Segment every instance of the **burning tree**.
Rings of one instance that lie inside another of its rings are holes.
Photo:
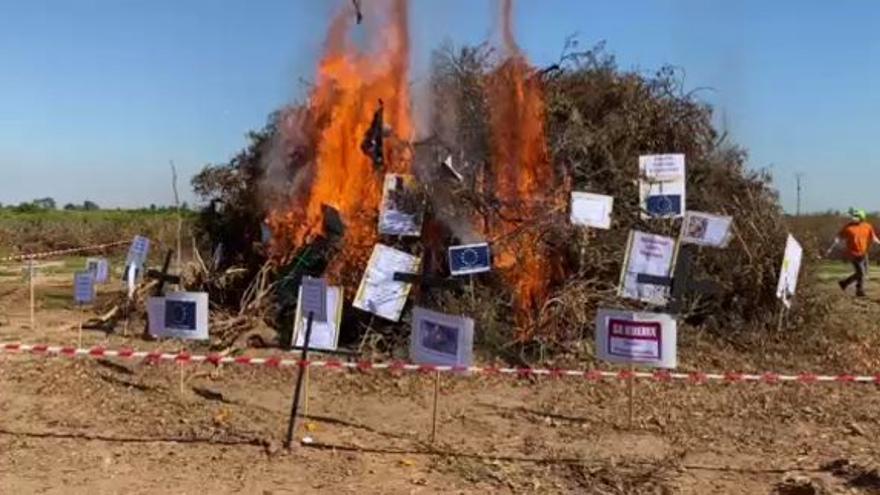
[[[686,315],[692,322],[743,327],[775,316],[774,290],[786,227],[767,174],[746,169],[745,152],[717,133],[711,124],[711,108],[683,91],[674,70],[663,69],[652,77],[619,71],[601,47],[581,52],[571,39],[558,65],[542,71],[530,65],[512,36],[509,1],[502,2],[502,47],[498,52],[485,46],[441,49],[434,54],[431,83],[433,115],[430,129],[419,129],[423,138],[416,142],[408,80],[409,38],[406,0],[374,4],[365,16],[370,42],[362,49],[347,37],[355,18],[343,11],[331,23],[314,85],[306,101],[273,114],[265,130],[252,134],[252,144],[228,165],[207,168],[193,182],[203,199],[226,205],[222,215],[210,209],[201,225],[210,244],[224,243],[227,264],[245,265],[251,274],[267,259],[275,276],[276,305],[290,310],[293,290],[302,274],[323,274],[351,294],[358,284],[373,246],[382,239],[377,226],[385,173],[414,174],[421,183],[430,204],[420,241],[383,240],[423,256],[424,277],[448,276],[443,257],[449,244],[486,240],[492,244],[498,276],[484,278],[476,289],[477,304],[462,291],[422,291],[416,296],[429,304],[476,315],[482,327],[507,342],[564,342],[579,337],[600,304],[624,305],[614,297],[627,232],[633,227],[675,235],[675,222],[645,223],[639,216],[636,158],[643,153],[682,152],[688,156],[689,208],[736,216],[736,241],[724,252],[700,252],[698,267],[721,283],[723,290],[714,297],[693,296]],[[571,190],[590,190],[616,196],[617,213],[611,231],[587,232],[570,226],[567,212]],[[272,233],[267,252],[256,241],[262,221]],[[239,284],[235,300],[248,284]]]

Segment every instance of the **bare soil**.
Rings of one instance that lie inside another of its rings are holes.
[[[0,493],[110,494],[115,493],[314,493],[401,494],[454,493],[743,494],[880,493],[879,394],[876,385],[735,384],[637,383],[635,391],[635,423],[629,429],[626,385],[615,381],[596,383],[579,379],[530,379],[479,376],[442,378],[436,442],[430,443],[433,375],[312,370],[309,382],[307,418],[300,422],[295,447],[289,452],[282,448],[294,381],[294,371],[241,366],[184,368],[172,363],[153,365],[116,360],[50,358],[21,355],[0,355]],[[879,370],[876,330],[880,292],[872,288],[870,299],[856,301],[831,290],[829,281],[828,297],[836,300],[837,308],[827,327],[755,342],[717,337],[684,328],[679,353],[683,369],[756,371],[873,372]],[[0,277],[0,341],[75,345],[79,312],[71,306],[69,276],[43,277],[37,289],[37,326],[28,329],[28,289],[17,275]],[[173,349],[176,344],[148,342],[135,338],[86,331],[85,345]],[[311,445],[298,441],[311,436]]]

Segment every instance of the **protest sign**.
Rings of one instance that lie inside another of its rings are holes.
[[[490,248],[488,243],[473,244],[454,246],[450,246],[448,252],[449,267],[451,275],[455,276],[476,274],[491,271],[491,255]]]
[[[600,309],[596,318],[596,350],[599,358],[612,363],[641,365],[665,368],[675,368],[677,364],[677,325],[674,318],[666,314]]]
[[[208,328],[208,293],[180,292],[166,294],[164,297],[150,297],[147,302],[147,309],[150,335],[160,338],[177,338],[191,340],[205,340],[209,339]]]
[[[571,209],[570,220],[572,224],[582,226],[604,229],[610,229],[614,198],[610,196],[576,191],[571,193]]]
[[[327,284],[325,279],[321,278],[303,277],[300,287],[299,296],[299,303],[302,309],[302,313],[308,317],[309,315],[316,322],[325,322],[327,319]]]
[[[672,238],[631,230],[628,242],[618,292],[618,296],[658,305],[664,305],[668,302],[670,287],[656,284],[639,282],[639,275],[648,275],[658,277],[670,277],[676,249],[676,241]]]
[[[793,236],[789,234],[787,238],[782,265],[780,272],[777,290],[777,297],[782,301],[786,308],[790,308],[791,304],[791,300],[794,296],[796,291],[803,253],[802,247]]]
[[[722,216],[688,210],[685,214],[680,237],[681,243],[686,243],[712,247],[725,248],[729,242],[731,234],[731,228],[733,219],[729,216]]]
[[[144,236],[136,235],[134,238],[127,255],[125,265],[129,266],[133,264],[139,267],[143,266],[147,262],[150,246],[150,240]]]
[[[77,305],[84,305],[93,303],[95,294],[94,277],[92,273],[88,271],[81,271],[74,274],[74,300]]]
[[[370,258],[352,305],[356,308],[369,312],[391,321],[398,321],[401,315],[411,288],[411,283],[394,280],[395,273],[418,273],[420,265],[420,258],[382,244],[376,244]]]
[[[417,364],[440,365],[459,367],[468,367],[472,365],[473,359],[473,340],[474,322],[471,318],[446,314],[417,307],[413,309],[412,320],[412,329],[410,345],[410,359]]]
[[[663,154],[661,155],[643,155],[639,157],[640,201],[643,219],[662,218],[678,218],[684,215],[685,207],[686,176],[685,167],[685,154]]]
[[[86,269],[93,274],[96,283],[101,284],[107,283],[109,279],[109,261],[105,258],[93,258],[91,257],[86,259]]]
[[[413,175],[393,174],[386,174],[384,179],[382,203],[380,208],[379,225],[379,233],[384,235],[405,236],[420,236],[421,232],[425,201],[418,184]]]
[[[343,309],[343,295],[342,288],[337,286],[327,286],[325,293],[326,319],[322,322],[313,320],[311,335],[309,341],[309,349],[331,351],[337,349]],[[294,332],[292,341],[295,347],[303,348],[305,342],[305,337],[307,322],[307,313],[305,309],[303,286],[300,286],[297,309],[294,322]]]

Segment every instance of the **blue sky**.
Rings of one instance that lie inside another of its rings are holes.
[[[182,175],[189,177],[207,163],[227,161],[245,142],[244,132],[262,126],[268,113],[302,93],[301,79],[311,79],[331,10],[347,0],[0,0],[0,203],[13,203],[51,195],[61,203],[91,199],[105,206],[131,206],[171,202],[168,161],[174,159]],[[567,34],[578,33],[583,47],[604,40],[623,68],[651,72],[666,63],[684,68],[687,88],[710,87],[700,95],[717,106],[720,118],[734,139],[749,149],[752,167],[772,167],[786,207],[794,209],[794,173],[804,173],[804,209],[845,208],[852,205],[879,210],[880,154],[875,146],[880,127],[880,1],[736,0],[520,0],[516,5],[516,30],[519,42],[538,66],[557,59]],[[424,78],[429,51],[447,38],[457,43],[476,43],[495,36],[495,0],[412,0],[411,29],[413,37],[414,79]]]

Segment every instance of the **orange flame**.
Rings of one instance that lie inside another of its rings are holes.
[[[376,171],[370,159],[361,152],[360,143],[369,126],[380,99],[384,101],[384,120],[393,135],[385,139],[385,172],[406,173],[410,170],[411,155],[406,145],[413,131],[408,90],[409,56],[408,8],[406,0],[388,0],[372,4],[377,10],[367,19],[378,23],[378,29],[371,34],[374,44],[382,48],[373,52],[361,51],[347,36],[355,17],[348,11],[340,11],[332,21],[325,43],[325,52],[318,69],[315,86],[307,103],[309,124],[315,127],[315,160],[301,171],[307,178],[288,205],[270,213],[269,222],[273,232],[273,253],[282,258],[324,234],[324,204],[338,211],[345,229],[340,253],[332,259],[326,273],[333,283],[351,282],[348,278],[359,276],[359,271],[351,268],[364,266],[378,237],[377,218],[382,191],[383,171]],[[344,285],[357,287],[357,280]]]
[[[491,162],[489,166],[490,178],[499,206],[494,217],[488,222],[487,235],[496,241],[494,247],[497,265],[505,278],[514,288],[514,300],[520,339],[528,338],[534,331],[541,308],[548,297],[555,269],[551,255],[540,241],[540,223],[558,208],[555,172],[550,159],[545,136],[545,112],[544,95],[540,80],[514,41],[511,18],[512,0],[503,0],[502,5],[502,31],[506,59],[489,77],[487,84],[491,132]]]

